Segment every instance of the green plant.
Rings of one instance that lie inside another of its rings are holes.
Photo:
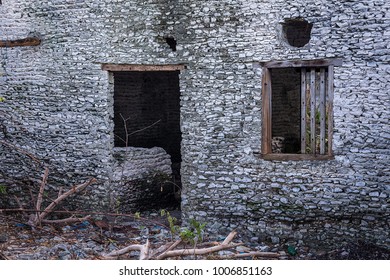
[[[200,242],[203,241],[203,237],[204,229],[205,228],[207,223],[201,223],[198,221],[194,219],[190,219],[189,224],[190,222],[190,227],[181,229],[180,236],[183,241],[185,241],[189,242],[194,245],[196,240]]]
[[[171,232],[171,236],[172,240],[174,235],[176,235],[180,230],[180,228],[177,224],[176,226],[177,220],[176,218],[171,216],[171,214],[167,211],[163,209],[160,213],[162,217],[166,217],[169,224],[170,232]]]
[[[7,194],[7,187],[2,185],[0,185],[0,194]]]

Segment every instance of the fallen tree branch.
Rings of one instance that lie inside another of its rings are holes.
[[[90,219],[92,217],[89,215],[82,218],[71,217],[57,220],[47,220],[45,219],[41,221],[42,223],[47,224],[67,223],[70,223],[83,222]]]
[[[140,255],[139,260],[144,260],[148,259],[150,244],[149,240],[146,240],[148,241],[144,244],[143,245],[139,244],[135,245],[131,245],[119,250],[114,251],[108,254],[103,255],[103,258],[108,259],[114,259],[119,256],[127,253],[131,251],[140,251]]]
[[[271,258],[279,258],[280,256],[280,254],[279,253],[267,252],[250,252],[248,253],[235,254],[219,257],[222,259],[233,259],[250,257],[254,257]]]
[[[43,199],[43,195],[44,189],[46,184],[49,171],[46,167],[41,183],[40,188],[37,199],[35,216],[34,214],[30,215],[29,222],[28,220],[27,224],[34,228],[41,225],[42,222],[47,223],[59,223],[62,221],[68,223],[74,219],[73,221],[79,221],[79,218],[69,218],[61,220],[55,220],[55,222],[49,222],[49,220],[45,219],[48,214],[53,213],[55,207],[59,205],[59,203],[71,195],[78,193],[82,191],[87,187],[97,181],[94,177],[88,180],[88,181],[82,184],[73,186],[70,190],[60,195],[54,200],[42,211],[40,210]],[[80,219],[85,220],[88,218],[86,217]]]
[[[204,248],[198,249],[194,248],[190,249],[182,249],[166,252],[165,252],[163,256],[159,256],[156,258],[160,260],[172,257],[182,256],[197,255],[204,255],[209,254],[223,250],[228,249],[234,248],[238,246],[245,245],[242,243],[237,243],[233,244],[223,244],[216,246],[215,246],[208,248]]]
[[[81,215],[97,215],[101,216],[122,217],[129,217],[143,222],[146,224],[151,224],[158,225],[164,228],[169,229],[167,225],[152,219],[144,218],[139,216],[135,214],[121,213],[110,213],[106,212],[88,211],[79,211],[59,210],[54,210],[50,212],[53,214],[60,214]],[[15,212],[26,212],[30,213],[43,212],[44,210],[37,211],[36,209],[30,209],[10,208],[2,208],[1,210],[0,208],[0,213]]]
[[[161,251],[161,252],[155,254],[150,258],[152,258],[157,255],[156,259],[161,259],[161,256],[165,256],[166,252],[170,251],[176,248],[182,241],[183,240],[178,240],[176,241],[168,247],[164,248],[166,249]]]
[[[201,255],[210,254],[218,251],[233,248],[244,244],[242,243],[231,243],[231,242],[238,232],[234,231],[228,235],[222,243],[211,247],[205,248],[200,248],[182,249],[174,250],[183,240],[178,240],[172,244],[173,243],[169,243],[169,247],[166,245],[161,246],[155,253],[151,255],[149,251],[150,244],[148,239],[145,245],[137,244],[130,245],[122,249],[111,252],[102,256],[105,259],[113,259],[119,256],[127,253],[131,251],[140,251],[140,260],[152,259],[161,260],[172,257],[184,256],[195,255]]]
[[[91,178],[91,179],[84,183],[79,185],[73,186],[70,190],[65,193],[61,195],[57,198],[40,214],[40,218],[41,220],[45,218],[48,214],[52,212],[53,210],[60,202],[68,197],[73,194],[76,193],[83,191],[85,188],[94,183],[97,181],[95,178]]]

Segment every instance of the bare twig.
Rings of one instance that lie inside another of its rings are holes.
[[[37,164],[41,164],[41,161],[40,161],[32,154],[28,152],[21,148],[20,148],[13,144],[7,142],[3,140],[0,140],[0,144],[7,146],[14,149],[18,152],[27,156],[31,159]]]
[[[116,217],[128,217],[136,219],[143,222],[147,224],[153,224],[158,225],[164,228],[168,228],[168,226],[164,224],[154,220],[146,218],[140,217],[139,216],[134,214],[118,213],[99,212],[93,211],[80,211],[56,210],[52,210],[51,213],[61,214],[82,215],[100,215]],[[2,208],[4,209],[0,209],[0,213],[5,212],[3,213],[10,212],[21,212],[36,213],[37,211],[34,209],[26,209],[12,208],[8,209],[6,208]],[[42,210],[38,212],[43,212],[45,210]]]
[[[76,193],[83,191],[85,188],[94,183],[97,181],[95,178],[91,178],[91,179],[84,183],[79,185],[73,186],[70,190],[65,193],[61,195],[50,204],[39,216],[39,217],[41,220],[45,218],[48,214],[52,212],[53,210],[60,202],[68,197],[73,194]]]
[[[19,210],[24,211],[23,205],[22,204],[19,199],[15,194],[14,197],[14,198],[17,203],[19,207]]]
[[[250,257],[254,257],[271,258],[279,258],[280,256],[280,254],[279,253],[267,252],[248,252],[250,253],[235,254],[224,256],[219,257],[222,259],[233,259]]]
[[[127,136],[131,136],[132,135],[143,131],[152,127],[162,121],[160,120],[162,119],[159,120],[148,126],[138,130],[131,132],[133,133],[127,134]]]
[[[49,224],[66,223],[73,223],[82,222],[90,219],[92,217],[89,215],[82,218],[72,217],[67,218],[58,220],[45,220],[45,219],[41,221],[42,223]]]
[[[53,213],[54,209],[60,202],[68,197],[73,194],[78,193],[84,190],[88,186],[97,181],[93,178],[82,184],[73,186],[69,191],[60,195],[54,200],[42,211],[40,210],[43,198],[43,193],[44,189],[47,179],[49,170],[46,168],[44,173],[39,192],[37,199],[37,202],[35,212],[36,215],[31,214],[29,219],[28,224],[34,228],[39,225],[43,222],[49,222],[45,218],[48,214]],[[66,222],[70,222],[71,218],[63,220]],[[62,220],[58,220],[54,223],[58,223]],[[76,221],[79,221],[78,217]],[[23,210],[28,212],[25,209]],[[67,212],[69,211],[64,211]]]
[[[10,260],[10,258],[9,258],[2,253],[0,251],[0,259],[5,260]]]
[[[36,210],[39,211],[41,210],[41,206],[43,199],[44,188],[45,188],[47,181],[49,173],[49,169],[46,167],[44,172],[40,186],[39,192],[37,198],[36,206]],[[40,224],[41,220],[40,222],[41,219],[38,213],[40,212],[37,212],[37,216],[36,219],[38,220],[34,221],[38,224]]]

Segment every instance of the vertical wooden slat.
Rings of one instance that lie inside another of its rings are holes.
[[[262,128],[262,153],[267,154],[272,153],[272,145],[271,147],[272,133],[271,121],[272,113],[272,95],[271,78],[271,74],[269,68],[263,68],[262,95],[262,104],[263,102],[262,110],[262,121],[263,119]]]
[[[306,68],[302,68],[301,71],[301,153],[304,154],[306,153]]]
[[[315,154],[316,143],[315,142],[316,134],[315,130],[316,110],[316,92],[315,87],[316,85],[315,68],[312,68],[310,74],[310,129],[311,141],[311,154]]]
[[[325,84],[325,69],[321,67],[320,72],[320,89],[319,87],[320,93],[320,153],[321,155],[325,154],[325,139],[326,131],[325,133],[326,125],[326,109],[325,105],[326,105]]]
[[[331,65],[328,68],[328,97],[327,104],[328,110],[327,114],[328,120],[328,155],[331,156],[333,155],[332,149],[333,135],[333,107],[334,89],[334,85],[333,81],[334,77],[334,67],[335,66]]]

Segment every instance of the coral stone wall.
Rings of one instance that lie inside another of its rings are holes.
[[[389,229],[390,163],[389,106],[390,74],[389,25],[390,5],[385,1],[274,1],[183,1],[183,21],[188,22],[185,36],[183,58],[189,61],[188,70],[182,75],[183,103],[182,107],[183,123],[183,171],[184,193],[182,199],[182,208],[185,218],[192,217],[208,221],[208,229],[226,231],[235,228],[254,241],[268,241],[281,244],[308,244],[321,247],[339,246],[341,242],[361,239],[388,247],[390,243]],[[342,67],[335,67],[334,86],[334,122],[333,145],[334,159],[325,161],[269,161],[261,159],[261,78],[262,70],[255,62],[278,60],[301,60],[339,57],[343,62]],[[300,48],[290,46],[283,34],[283,23],[290,18],[303,18],[313,24],[310,43]]]
[[[242,236],[255,241],[268,241],[278,244],[340,245],[340,241],[360,239],[389,247],[390,156],[389,111],[390,7],[387,0],[339,1],[300,0],[296,1],[225,0],[193,1],[184,0],[112,1],[66,1],[4,1],[0,8],[0,38],[12,39],[36,35],[42,39],[41,45],[34,47],[0,48],[0,95],[7,99],[0,106],[9,110],[13,117],[6,120],[6,135],[0,133],[0,137],[28,151],[50,166],[53,187],[59,182],[68,185],[94,175],[99,181],[88,198],[82,202],[83,207],[108,207],[110,193],[118,193],[111,184],[114,168],[113,75],[101,69],[101,64],[146,64],[150,65],[185,64],[187,68],[180,73],[181,110],[182,208],[184,221],[191,217],[207,222],[209,231],[225,232],[238,227]],[[333,159],[324,161],[271,161],[262,159],[260,152],[262,135],[261,62],[276,60],[309,60],[340,57],[342,65],[334,68],[334,106]],[[42,169],[27,168],[15,150],[1,145],[1,184],[9,179],[40,178]],[[304,18],[312,26],[310,43],[298,48],[290,46],[283,31],[283,24],[297,18]],[[166,36],[177,40],[176,50],[166,43]]]
[[[109,205],[110,193],[114,192],[111,182],[116,161],[113,157],[114,137],[113,107],[114,99],[113,75],[101,69],[103,63],[122,64],[171,64],[177,62],[177,55],[166,42],[165,37],[172,36],[172,1],[93,1],[54,0],[46,1],[6,1],[0,7],[0,40],[11,40],[24,38],[33,35],[42,39],[40,46],[30,47],[0,48],[0,95],[6,99],[0,106],[12,114],[14,118],[6,120],[6,136],[0,132],[0,137],[34,155],[50,168],[48,186],[55,188],[61,185],[70,186],[92,176],[98,178],[98,183],[89,187],[90,193],[84,198],[80,198],[79,208],[103,208]],[[21,155],[14,149],[1,145],[0,184],[9,186],[9,193],[27,190],[30,183],[23,182],[25,178],[31,178],[35,181],[40,179],[43,173],[42,166],[30,168],[31,161],[28,157]],[[14,202],[8,199],[8,203]]]

